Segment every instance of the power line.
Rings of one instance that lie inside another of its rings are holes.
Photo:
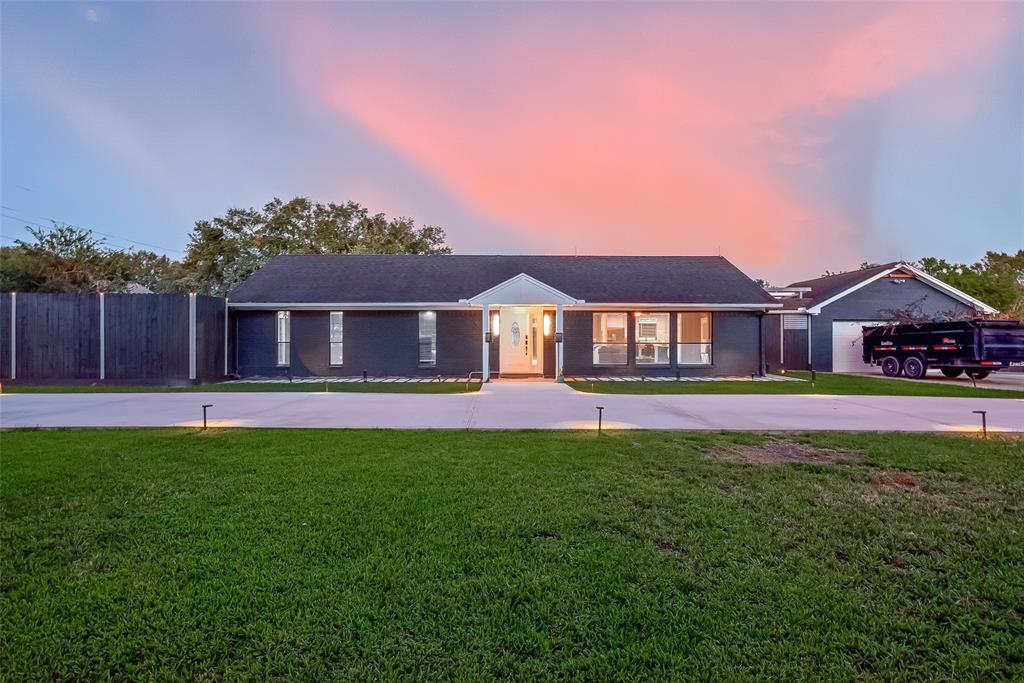
[[[163,246],[131,239],[125,237],[80,226],[67,222],[54,219],[49,219],[55,222],[110,238],[156,249],[184,254],[184,250],[170,248]],[[9,215],[3,212],[0,216],[8,219],[26,223],[38,227],[46,229],[52,227],[20,217]],[[14,208],[9,210],[16,211]]]

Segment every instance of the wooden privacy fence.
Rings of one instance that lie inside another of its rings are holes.
[[[187,294],[70,294],[10,293],[0,296],[0,376],[8,380],[50,382],[73,380],[77,381],[154,382],[189,380],[207,381],[223,379],[228,373],[226,301],[222,298]]]

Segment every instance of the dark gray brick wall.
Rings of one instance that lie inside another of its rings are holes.
[[[670,322],[671,364],[665,367],[635,366],[635,327],[631,314],[628,329],[628,361],[626,365],[614,367],[593,366],[592,312],[567,311],[565,315],[565,334],[564,373],[569,375],[618,376],[642,375],[653,376],[675,376],[677,371],[684,377],[757,374],[759,362],[759,327],[757,314],[749,312],[715,312],[712,319],[713,339],[713,363],[709,366],[680,366],[676,364],[676,325],[674,313]]]
[[[370,311],[350,310],[344,312],[344,362],[342,366],[331,366],[330,361],[328,311],[293,311],[291,315],[291,358],[290,373],[294,376],[357,376],[364,371],[373,376],[411,376],[460,375],[481,369],[481,328],[480,313],[476,311],[437,311],[437,365],[432,367],[420,366],[418,360],[418,338],[419,324],[417,311]],[[289,369],[276,366],[274,311],[237,312],[239,375],[288,375]],[[496,350],[492,349],[492,357],[496,357]]]

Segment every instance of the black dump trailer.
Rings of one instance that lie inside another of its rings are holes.
[[[947,377],[954,378],[964,373],[975,379],[983,379],[993,371],[1013,366],[1024,366],[1024,324],[1018,321],[977,319],[957,322],[938,322],[914,324],[897,324],[874,327],[863,327],[863,358],[865,363],[881,366],[883,374],[892,377],[903,375],[912,379],[924,378],[929,368],[937,368]]]

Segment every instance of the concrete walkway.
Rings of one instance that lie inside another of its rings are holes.
[[[297,393],[7,394],[0,396],[0,427],[140,427],[201,426],[202,404],[214,404],[209,413],[211,427],[296,427],[490,429],[595,429],[598,405],[605,406],[604,425],[609,428],[720,430],[980,431],[980,418],[973,410],[987,410],[990,431],[1024,431],[1024,400],[961,398],[795,395],[604,395],[579,393],[563,384],[522,382],[489,384],[476,393],[445,395],[345,393]]]

